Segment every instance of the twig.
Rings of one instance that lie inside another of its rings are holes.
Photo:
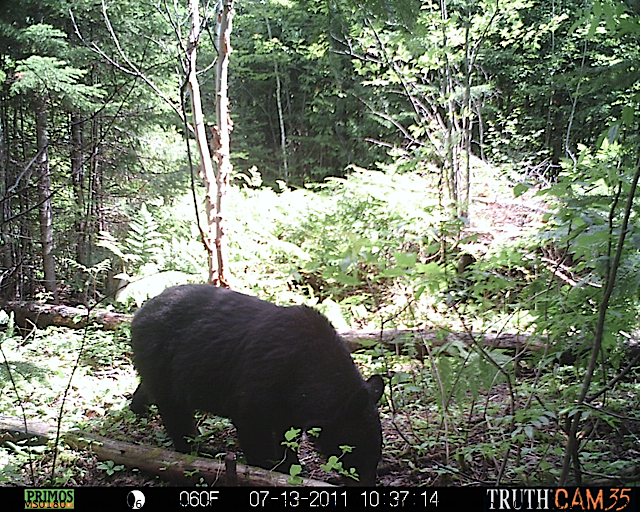
[[[179,107],[159,89],[157,85],[128,58],[122,48],[108,17],[107,10],[104,0],[102,1],[103,14],[107,28],[121,57],[127,65],[126,67],[105,53],[97,44],[93,43],[89,44],[83,37],[76,22],[72,11],[69,10],[76,34],[83,43],[89,48],[101,56],[112,65],[123,72],[141,79],[166,103],[170,106],[173,111],[184,121],[186,121]],[[194,128],[187,123],[189,130],[193,132]]]

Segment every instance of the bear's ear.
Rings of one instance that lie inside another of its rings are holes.
[[[366,382],[370,398],[374,404],[377,404],[382,395],[385,385],[382,376],[378,375],[372,375]]]

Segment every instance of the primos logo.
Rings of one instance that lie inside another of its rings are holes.
[[[25,489],[24,493],[25,503],[25,509],[74,509],[74,489]]]

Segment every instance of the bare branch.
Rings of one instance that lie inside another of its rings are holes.
[[[360,97],[356,96],[362,103],[366,105],[369,110],[374,114],[387,121],[393,124],[405,137],[408,140],[412,143],[421,146],[426,146],[426,144],[418,139],[417,139],[410,134],[406,127],[405,127],[391,116],[383,112],[378,111],[371,106],[367,101]]]
[[[128,58],[122,48],[109,19],[104,1],[102,0],[103,13],[107,28],[117,48],[121,58],[126,64],[126,66],[117,61],[106,53],[96,43],[88,43],[84,38],[81,33],[71,10],[69,11],[74,28],[76,34],[84,44],[102,57],[112,65],[124,73],[142,79],[164,102],[168,104],[171,108],[187,126],[190,132],[194,132],[194,128],[184,117],[180,108],[136,65]]]

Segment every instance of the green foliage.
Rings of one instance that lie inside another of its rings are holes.
[[[161,249],[163,240],[158,230],[159,226],[156,220],[148,210],[146,204],[143,204],[136,215],[129,224],[129,232],[125,241],[125,246],[127,254],[124,257],[132,262],[134,266],[138,268],[152,261],[157,261]]]
[[[499,90],[510,89],[498,107],[491,110],[486,118],[490,131],[496,130],[502,138],[494,142],[494,152],[498,159],[515,150],[520,155],[531,155],[535,152],[531,168],[549,156],[547,163],[558,167],[562,158],[575,153],[579,143],[591,145],[609,124],[620,117],[634,93],[632,83],[637,82],[637,70],[633,63],[638,61],[637,44],[638,22],[624,13],[621,1],[593,2],[591,9],[581,2],[566,2],[561,10],[548,3],[508,12],[508,22],[513,29],[500,33],[502,38],[507,32],[514,37],[503,41],[503,51],[487,54],[484,68],[492,75]],[[492,49],[501,40],[492,36]],[[607,31],[616,32],[616,37],[611,38]]]
[[[577,277],[576,282],[557,282],[541,297],[536,322],[539,332],[547,332],[559,351],[569,349],[576,353],[581,353],[580,347],[586,347],[596,324],[603,290],[608,280],[615,249],[620,235],[620,224],[624,203],[621,199],[629,194],[629,177],[635,164],[622,145],[616,143],[610,144],[605,138],[601,147],[595,154],[584,146],[575,166],[567,163],[556,184],[544,193],[556,199],[558,206],[553,225],[544,233],[545,239],[553,240],[561,252],[563,262],[570,263]],[[609,355],[619,347],[621,333],[631,331],[637,324],[636,307],[640,282],[640,255],[637,241],[640,237],[634,222],[626,236],[616,286],[607,307],[607,325],[602,349]],[[638,210],[634,208],[632,219],[638,215]]]
[[[402,268],[415,267],[418,257],[428,258],[437,253],[438,243],[436,229],[441,218],[436,206],[437,198],[428,196],[429,179],[422,178],[418,174],[404,175],[392,173],[372,172],[360,169],[349,176],[348,180],[334,179],[322,187],[329,202],[324,211],[313,214],[294,235],[312,257],[300,270],[318,273],[339,298],[339,288],[346,286],[353,287],[403,275]]]
[[[204,264],[199,257],[202,251],[195,237],[195,230],[186,219],[180,217],[188,214],[184,209],[190,206],[185,202],[178,203],[172,212],[155,208],[151,210],[143,203],[129,224],[129,231],[122,244],[107,232],[102,232],[99,246],[108,250],[119,259],[118,265],[123,271],[114,277],[130,283],[122,291],[116,294],[117,300],[127,303],[131,299],[139,306],[149,297],[159,294],[164,288],[177,284],[196,281],[204,271]]]
[[[285,188],[279,195],[269,189],[257,190],[248,187],[232,188],[230,205],[233,209],[228,228],[232,273],[240,278],[241,274],[255,293],[282,301],[321,303],[329,310],[337,302],[354,309],[352,314],[362,317],[364,312],[356,312],[362,303],[375,310],[374,302],[389,294],[397,283],[436,290],[442,288],[446,280],[440,263],[441,247],[455,243],[455,235],[443,230],[443,216],[437,212],[437,199],[430,194],[431,180],[417,173],[402,174],[391,171],[375,172],[360,169],[347,179],[332,179],[314,192],[305,189],[293,190]],[[338,326],[344,324],[344,320],[331,316]]]
[[[300,439],[301,429],[291,427],[284,435],[286,439],[280,443],[287,448],[285,449],[291,450],[297,454],[300,446]],[[303,483],[302,477],[299,476],[303,468],[298,464],[292,464],[289,470],[290,478],[286,481],[292,485],[299,485]]]
[[[298,464],[293,464],[290,466],[289,473],[291,476],[291,478],[287,479],[287,482],[292,485],[298,485],[302,483],[303,479],[299,475],[302,470],[302,466]]]
[[[359,477],[355,468],[344,469],[340,459],[343,455],[352,451],[353,447],[345,445],[339,447],[342,452],[340,456],[333,455],[328,458],[326,464],[321,465],[321,469],[328,473],[335,471],[341,475],[352,479],[358,481]],[[300,447],[301,429],[291,427],[285,434],[285,440],[280,443],[287,448],[297,453]],[[297,485],[301,484],[303,480],[299,475],[302,471],[302,467],[296,464],[292,464],[290,471],[291,478],[286,481],[292,485]],[[321,428],[315,427],[306,432],[314,437],[319,437]]]
[[[123,465],[116,465],[114,461],[109,460],[100,463],[96,466],[100,469],[106,472],[108,476],[113,476],[117,472],[123,471],[126,467]]]
[[[92,266],[88,267],[72,259],[67,258],[66,261],[71,269],[73,269],[74,278],[70,280],[71,286],[78,290],[86,290],[91,289],[95,297],[97,294],[97,289],[101,281],[101,277],[105,277],[111,269],[111,260],[106,258]]]
[[[351,479],[355,481],[359,481],[359,476],[357,473],[356,468],[349,468],[348,470],[343,467],[342,461],[340,461],[340,457],[345,454],[349,452],[350,447],[346,446],[341,446],[342,454],[341,456],[337,456],[333,455],[327,459],[327,463],[322,465],[321,469],[329,473],[335,471],[339,474],[343,476]]]
[[[54,57],[44,57],[33,55],[23,61],[17,62],[16,72],[20,79],[11,85],[11,93],[18,94],[29,92],[34,93],[40,96],[57,98],[70,107],[85,109],[95,107],[94,102],[105,95],[99,86],[92,85],[90,86],[80,83],[80,79],[86,74],[86,70],[77,69]]]
[[[78,427],[87,428],[91,424],[97,428],[112,414],[116,417],[127,405],[126,394],[136,387],[136,379],[128,352],[128,338],[122,333],[49,328],[41,331],[34,329],[25,340],[21,335],[9,336],[4,333],[0,341],[5,358],[0,365],[0,370],[6,369],[6,362],[16,385],[15,389],[9,386],[6,372],[0,371],[0,414],[16,417],[18,403],[29,421],[35,420],[55,424],[60,410],[60,395],[67,385],[72,369],[78,360],[79,350],[85,336],[85,349],[81,356],[67,400],[62,425],[63,431]],[[39,460],[37,482],[43,482],[51,460],[51,446],[31,446],[21,441],[13,445],[6,445],[0,449],[0,467],[6,466],[7,471],[2,473],[11,484],[34,485],[29,476],[30,461]],[[86,469],[86,457],[82,456],[84,464],[78,464],[73,454],[66,452],[61,455],[62,466],[56,475],[55,485],[76,485]],[[106,463],[105,472],[122,471],[120,467]]]
[[[21,30],[17,38],[22,43],[27,47],[29,51],[41,55],[59,56],[68,51],[68,45],[66,39],[66,33],[48,24],[40,23],[42,24],[31,25]]]
[[[377,160],[389,161],[383,146],[373,146],[364,140],[368,136],[378,137],[381,131],[363,109],[359,99],[361,88],[353,76],[350,59],[343,54],[343,45],[339,43],[341,36],[331,37],[327,35],[349,30],[341,8],[329,8],[321,3],[300,1],[280,2],[251,2],[237,3],[237,14],[234,23],[234,56],[230,62],[230,94],[234,124],[234,167],[244,173],[255,166],[270,186],[280,179],[291,185],[320,181],[326,176],[343,176],[349,164],[372,166]],[[281,147],[281,120],[284,126],[288,167],[284,169],[284,158]],[[278,107],[278,81],[280,87],[281,113]]]
[[[321,186],[295,190],[284,188],[279,194],[268,188],[232,187],[229,194],[231,213],[227,230],[231,273],[239,280],[235,286],[281,303],[305,303],[319,307],[339,329],[356,323],[371,323],[393,318],[394,322],[414,325],[429,308],[449,317],[457,304],[461,312],[479,317],[501,315],[508,321],[520,304],[518,295],[534,278],[532,251],[524,237],[505,245],[494,245],[461,277],[457,275],[458,256],[464,247],[480,247],[473,236],[463,236],[464,223],[451,219],[440,209],[432,177],[419,172],[399,172],[392,167],[382,171],[354,170],[347,179],[331,179]],[[519,320],[526,314],[519,314],[515,319]]]

